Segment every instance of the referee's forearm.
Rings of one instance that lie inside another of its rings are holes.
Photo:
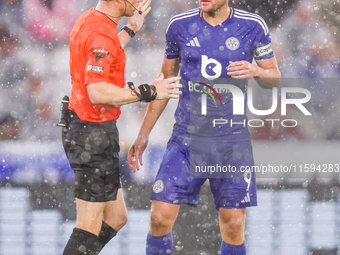
[[[100,82],[98,83],[88,84],[87,87],[88,94],[90,99],[93,104],[98,105],[96,104],[114,106],[119,106],[140,101],[140,99],[134,92],[133,94],[131,89],[126,89],[104,82]]]

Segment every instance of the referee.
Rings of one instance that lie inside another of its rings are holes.
[[[67,120],[62,132],[63,145],[71,166],[75,173],[75,193],[77,214],[75,227],[64,250],[63,255],[91,255],[98,254],[105,245],[127,222],[127,213],[122,193],[119,169],[119,141],[116,121],[120,115],[120,106],[139,101],[149,102],[156,99],[178,98],[181,92],[175,89],[182,86],[175,83],[181,77],[175,77],[167,79],[161,74],[151,85],[145,84],[135,88],[133,84],[129,84],[130,89],[124,89],[125,83],[125,67],[126,57],[124,48],[129,41],[142,26],[145,18],[150,11],[151,0],[99,0],[98,4],[80,16],[73,27],[70,38],[70,65],[72,84],[71,94],[68,107],[67,116],[62,116]],[[129,17],[127,25],[117,34],[117,24],[123,16]]]

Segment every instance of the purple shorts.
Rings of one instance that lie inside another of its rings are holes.
[[[174,204],[180,204],[185,203],[191,205],[196,206],[198,202],[200,189],[204,182],[209,179],[211,189],[214,199],[216,209],[223,208],[243,208],[257,205],[256,184],[255,174],[244,170],[250,168],[254,165],[251,142],[249,141],[227,142],[216,141],[214,142],[191,141],[190,146],[181,139],[172,137],[169,142],[154,183],[151,199]]]

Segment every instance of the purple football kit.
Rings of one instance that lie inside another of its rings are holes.
[[[243,208],[257,205],[256,190],[256,181],[254,173],[246,170],[254,165],[250,134],[247,125],[247,118],[245,110],[235,114],[236,106],[242,109],[246,109],[247,80],[235,80],[226,74],[230,61],[247,61],[251,63],[254,59],[259,60],[273,58],[274,54],[270,46],[271,40],[267,26],[260,16],[232,8],[228,19],[216,26],[212,26],[204,20],[201,9],[197,8],[175,16],[170,20],[166,33],[166,44],[165,58],[170,59],[180,58],[180,71],[182,91],[175,114],[175,123],[173,131],[154,183],[151,199],[174,204],[186,203],[195,206],[198,202],[200,188],[208,178],[216,208]]]

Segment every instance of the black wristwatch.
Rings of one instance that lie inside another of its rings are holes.
[[[125,25],[126,26],[123,26],[121,30],[125,30],[129,35],[132,39],[135,35],[135,32],[131,29]]]

